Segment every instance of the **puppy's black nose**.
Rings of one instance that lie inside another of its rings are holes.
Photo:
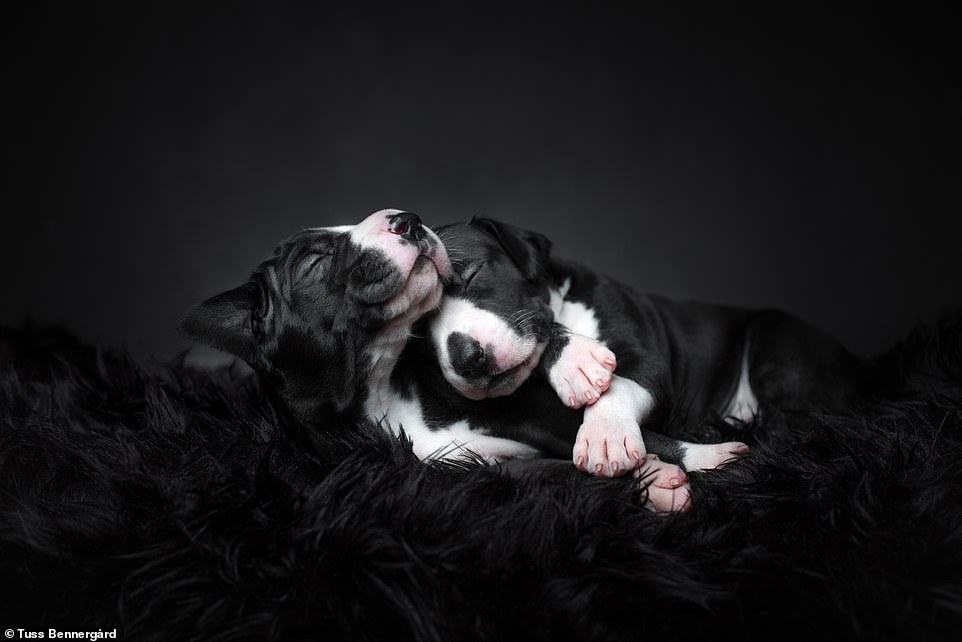
[[[389,231],[400,236],[406,240],[414,242],[424,238],[425,234],[420,217],[414,213],[402,212],[403,213],[394,214],[389,217]]]
[[[447,342],[448,352],[451,364],[457,373],[467,378],[472,378],[484,374],[487,363],[487,356],[482,346],[475,340],[467,334],[459,332],[453,332],[448,337]]]

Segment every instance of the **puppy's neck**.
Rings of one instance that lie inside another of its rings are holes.
[[[396,327],[379,335],[368,349],[368,356],[370,364],[369,378],[367,384],[367,392],[363,407],[366,416],[375,421],[380,421],[384,419],[389,407],[390,387],[389,383],[391,375],[404,348],[410,336],[410,324],[403,327]]]
[[[428,297],[399,317],[393,320],[377,333],[365,352],[369,361],[366,397],[363,403],[364,414],[371,420],[379,422],[387,418],[392,396],[390,385],[390,379],[399,358],[412,334],[412,328],[420,318],[439,307],[443,291],[439,287],[435,294]]]

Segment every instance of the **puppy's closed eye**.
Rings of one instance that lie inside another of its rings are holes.
[[[469,265],[462,276],[462,287],[466,290],[470,285],[472,280],[481,272],[485,265],[485,262],[477,262]]]
[[[308,278],[317,278],[330,264],[333,253],[311,253],[305,255],[298,263],[294,273],[294,279],[296,283]]]

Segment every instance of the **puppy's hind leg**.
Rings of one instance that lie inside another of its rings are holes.
[[[852,353],[827,333],[795,317],[777,310],[760,311],[749,323],[748,338],[750,345],[748,357],[750,385],[762,406],[789,412],[805,412],[818,407],[839,411],[844,410],[859,399],[875,385],[876,374],[870,365]]]
[[[656,453],[663,460],[680,465],[687,471],[697,471],[708,470],[720,467],[735,460],[749,452],[749,447],[741,442],[728,442],[708,444],[699,444],[678,440],[644,428],[642,434],[649,453]]]
[[[699,444],[683,443],[684,452],[681,464],[689,471],[700,471],[718,468],[734,461],[749,452],[749,447],[741,442],[726,442],[717,444]]]

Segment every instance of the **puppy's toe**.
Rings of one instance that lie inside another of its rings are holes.
[[[591,348],[591,354],[595,361],[603,367],[610,373],[616,369],[617,361],[614,353],[602,344],[598,343]]]
[[[566,407],[573,409],[579,409],[590,403],[585,392],[589,388],[579,370],[576,369],[572,372],[566,371],[556,366],[549,374],[549,380],[558,397]],[[595,400],[601,395],[596,395]]]
[[[608,458],[609,460],[609,470],[608,475],[611,477],[619,477],[633,471],[636,466],[635,462],[623,451],[619,452],[614,457],[609,450]]]
[[[588,472],[588,443],[586,439],[578,437],[576,440],[573,450],[573,462],[577,469],[583,472]]]
[[[612,372],[601,365],[597,364],[589,364],[581,369],[582,375],[590,387],[600,394],[607,390],[610,386],[612,378]]]
[[[592,404],[599,399],[603,390],[598,390],[580,369],[570,378],[569,383],[579,407]]]
[[[561,383],[556,386],[556,390],[564,405],[572,409],[577,409],[582,408],[585,404],[583,394],[578,391],[567,379],[563,379]]]
[[[588,453],[587,472],[596,476],[606,477],[610,476],[609,459],[608,459],[606,443],[603,439],[588,440]]]
[[[640,434],[634,434],[632,433],[625,436],[623,441],[618,449],[619,455],[622,457],[629,469],[636,472],[647,460],[648,456],[644,442]]]

